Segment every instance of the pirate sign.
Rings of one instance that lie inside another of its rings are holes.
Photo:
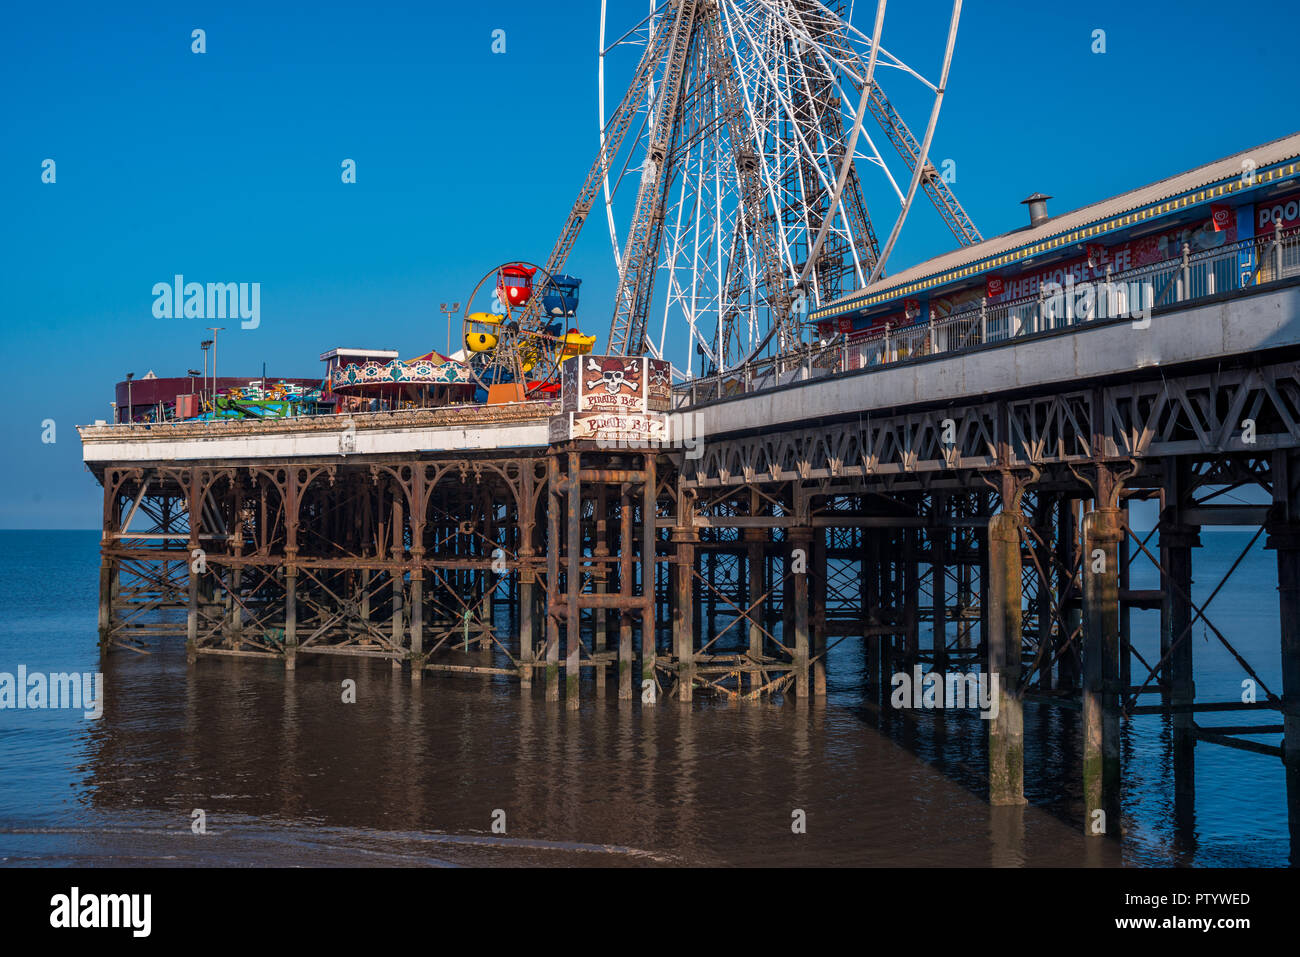
[[[649,409],[655,411],[668,411],[671,406],[671,364],[666,360],[647,359],[647,401]]]
[[[587,357],[582,369],[582,409],[587,410],[610,409],[640,409],[643,404],[643,360],[639,358],[610,357]]]

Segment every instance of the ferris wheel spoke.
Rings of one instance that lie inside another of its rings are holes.
[[[599,51],[602,57],[612,50],[628,41],[631,36],[649,23],[657,16],[661,14],[671,0],[666,0],[657,7],[653,7],[647,15],[629,29],[616,40]],[[604,33],[606,10],[606,4],[603,0],[601,14],[601,42],[604,43]]]
[[[801,119],[797,114],[787,94],[783,94],[780,89],[779,77],[773,75],[770,71],[766,71],[765,76],[780,107],[793,127],[795,141],[817,171],[823,186],[829,186],[829,180],[824,174],[820,160],[822,156],[809,145],[805,137],[799,128]]]
[[[815,102],[805,78],[794,75],[802,69],[800,58],[793,58],[796,68],[792,73],[790,60],[783,61],[777,75],[768,70],[762,74],[773,94],[774,112],[783,113],[795,133],[794,152],[782,154],[779,140],[776,154],[765,154],[775,168],[764,177],[781,193],[773,201],[785,229],[782,240],[793,277],[795,269],[790,251],[797,245],[805,244],[813,229],[814,196],[829,192],[830,180],[827,171],[830,167],[829,150],[819,117],[813,115],[817,149],[799,129],[810,118],[800,115],[793,107],[789,93],[803,85],[809,103]],[[814,278],[812,291],[815,302],[820,302],[822,296],[819,282]],[[793,174],[794,190],[788,190],[783,186]],[[815,173],[816,184],[808,182],[809,173]],[[796,218],[792,220],[790,211],[795,211]]]
[[[767,200],[771,205],[770,212],[779,216],[781,206],[776,193],[778,178],[771,167],[767,150],[766,131],[758,126],[756,118],[755,99],[748,86],[748,82],[743,72],[739,71],[737,75],[742,87],[741,93],[745,101],[745,113],[748,118],[753,147],[760,170],[760,178],[766,194]],[[783,231],[777,230],[778,253],[791,280],[797,275]],[[734,5],[726,0],[719,6],[724,6],[730,11],[734,11]],[[764,76],[770,80],[770,73],[764,72]]]

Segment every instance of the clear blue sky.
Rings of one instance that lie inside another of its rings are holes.
[[[56,3],[11,5],[0,38],[0,200],[4,354],[9,358],[0,428],[9,457],[0,479],[0,527],[98,528],[101,493],[81,464],[76,425],[108,416],[113,384],[127,372],[175,375],[201,362],[202,321],[154,319],[150,287],[178,272],[200,281],[258,281],[262,284],[261,328],[222,334],[222,372],[318,375],[318,353],[338,344],[390,347],[409,355],[444,345],[439,301],[465,297],[481,274],[506,259],[544,260],[595,151],[595,56],[599,2],[386,3]],[[1292,47],[1300,31],[1296,6],[1274,0],[1240,8],[1193,0],[1067,4],[967,2],[950,87],[932,156],[957,160],[956,191],[986,236],[1022,225],[1021,199],[1036,189],[1052,194],[1057,213],[1297,130]],[[937,66],[947,3],[911,0],[892,4],[886,45],[922,69]],[[605,337],[614,278],[604,224],[592,222],[570,261],[569,271],[584,278],[583,328]],[[951,239],[929,207],[918,207],[890,266],[893,271],[951,247]],[[358,183],[340,183],[342,159],[357,160]],[[191,29],[206,29],[207,53],[190,53]],[[491,53],[492,30],[506,30],[507,53]],[[41,162],[57,162],[57,183],[41,184]],[[57,422],[57,443],[40,443],[44,419]],[[1089,51],[1097,27],[1107,32],[1107,54]],[[869,25],[872,6],[859,0],[857,19]]]

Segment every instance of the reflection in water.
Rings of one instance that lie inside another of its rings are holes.
[[[106,701],[103,719],[88,722],[67,712],[0,711],[0,862],[232,864],[822,864],[917,865],[1168,864],[1281,865],[1289,856],[1287,780],[1281,761],[1199,744],[1194,761],[1174,748],[1171,719],[1148,715],[1123,724],[1125,834],[1122,844],[1082,838],[1079,712],[1030,702],[1025,707],[1027,809],[993,809],[986,804],[985,724],[970,712],[882,712],[861,694],[867,652],[850,640],[832,648],[828,663],[829,698],[823,704],[664,701],[644,711],[638,701],[595,700],[590,681],[576,714],[544,699],[540,683],[526,699],[512,681],[488,677],[429,677],[417,685],[385,663],[300,656],[296,673],[259,661],[210,658],[188,667],[180,643],[162,642],[147,656],[116,653],[101,661],[95,647],[96,536],[71,533],[24,539],[0,565],[0,594],[13,595],[0,636],[0,663],[44,672],[105,670]],[[1249,591],[1219,596],[1257,641],[1247,649],[1272,682],[1277,668],[1275,614]],[[1235,662],[1219,662],[1210,643],[1198,643],[1198,680],[1212,697],[1230,698],[1238,678]],[[195,808],[206,812],[207,835],[190,833]],[[343,704],[343,680],[356,680],[357,703]],[[791,832],[793,810],[806,813],[807,833]],[[1290,813],[1299,816],[1300,781],[1292,779]],[[491,831],[496,810],[505,811],[506,834]]]
[[[837,703],[666,702],[644,712],[638,702],[588,700],[576,714],[498,678],[427,679],[416,685],[383,663],[301,658],[295,674],[269,663],[215,658],[187,668],[180,649],[163,648],[149,658],[115,655],[106,660],[109,694],[104,717],[91,731],[87,793],[91,822],[131,822],[118,839],[131,854],[194,854],[199,861],[249,853],[257,863],[320,862],[324,846],[339,850],[339,863],[597,863],[959,865],[1075,864],[1087,858],[1078,826],[1039,809],[990,809],[979,791],[978,728],[948,715],[942,752],[925,717],[886,716],[897,733],[881,733],[863,716]],[[194,808],[206,811],[209,835],[183,841]],[[343,679],[356,680],[356,704],[343,703]],[[791,831],[796,808],[806,812],[806,834]],[[506,835],[491,832],[495,811],[505,811]],[[1119,850],[1107,842],[1102,861],[1118,864]]]

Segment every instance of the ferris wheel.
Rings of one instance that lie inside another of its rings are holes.
[[[882,46],[886,0],[871,5],[838,0],[674,0],[601,3],[597,56],[599,155],[546,268],[559,269],[583,222],[592,213],[604,219],[619,279],[609,340],[610,353],[668,358],[687,375],[730,371],[760,355],[787,352],[803,343],[811,310],[879,278],[919,192],[925,194],[962,245],[983,238],[928,157],[951,65],[962,0],[943,6],[945,31],[936,39],[930,74],[910,66]],[[918,139],[883,90],[882,81],[909,85],[907,100],[921,114]],[[864,184],[891,197],[881,234],[868,208]]]

